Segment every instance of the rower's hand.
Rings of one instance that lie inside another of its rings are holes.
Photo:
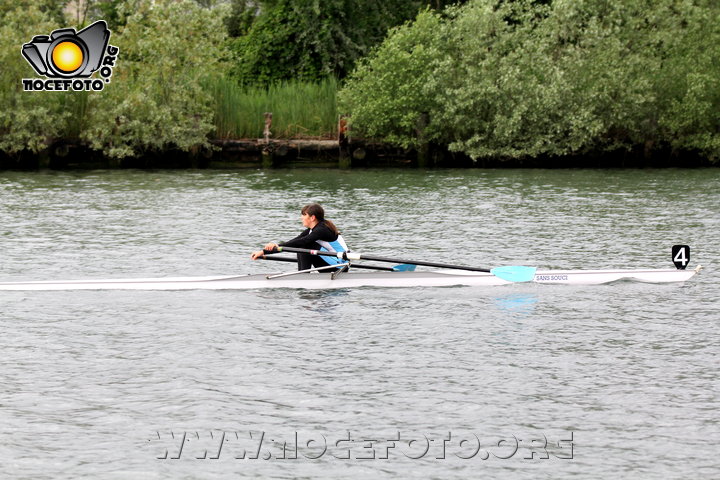
[[[278,245],[272,242],[265,245],[264,248],[265,251],[272,251],[277,249],[278,247]]]
[[[270,252],[275,251],[278,247],[278,245],[274,243],[269,243],[265,245],[263,250],[257,251],[252,253],[251,255],[251,259],[253,260],[257,260],[257,259],[265,256],[266,252]]]

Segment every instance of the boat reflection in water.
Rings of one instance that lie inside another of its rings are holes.
[[[494,302],[498,310],[521,316],[528,316],[534,313],[536,304],[540,301],[535,294],[529,293],[511,293],[509,294],[500,296],[494,298]]]

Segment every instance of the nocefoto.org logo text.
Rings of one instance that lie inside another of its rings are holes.
[[[110,32],[105,21],[100,20],[78,32],[72,28],[55,29],[50,35],[36,35],[30,42],[23,45],[21,53],[38,75],[47,78],[22,78],[23,91],[101,91],[106,83],[110,82],[119,51],[118,47],[109,45]],[[89,78],[98,70],[100,78]]]

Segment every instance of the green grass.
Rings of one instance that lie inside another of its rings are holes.
[[[258,138],[263,136],[265,112],[272,112],[272,138],[289,138],[316,137],[336,138],[337,134],[337,118],[336,95],[338,84],[335,79],[326,79],[318,83],[297,81],[284,82],[265,88],[240,86],[232,78],[214,78],[209,85],[215,100],[215,137],[223,139]]]

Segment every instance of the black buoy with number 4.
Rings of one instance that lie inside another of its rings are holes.
[[[687,245],[674,245],[672,248],[672,260],[675,266],[679,270],[685,270],[690,261],[690,247]]]

